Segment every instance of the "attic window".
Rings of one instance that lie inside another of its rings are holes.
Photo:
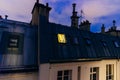
[[[120,47],[117,41],[114,41],[115,48],[116,47]]]
[[[102,41],[103,46],[106,47],[107,45],[108,44],[104,41]]]
[[[61,43],[66,43],[67,42],[66,39],[65,34],[57,34],[58,42]]]
[[[87,38],[86,41],[87,44],[90,45],[91,45],[91,40]]]
[[[79,38],[75,37],[73,39],[73,43],[75,44],[79,44],[78,39]]]

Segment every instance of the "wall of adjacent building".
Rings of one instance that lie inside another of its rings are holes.
[[[0,45],[1,43],[0,50],[0,67],[16,66],[32,65],[36,65],[37,63],[37,40],[36,42],[37,38],[36,40],[37,36],[36,38],[37,34],[36,31],[37,29],[33,27],[26,23],[19,22],[8,20],[1,20],[0,27]],[[11,50],[8,50],[8,43],[9,43],[7,39],[8,39],[9,35],[11,36],[11,35],[15,36],[14,35],[20,36],[20,40],[19,41],[21,42],[20,45],[21,46],[18,51],[19,52],[15,52],[13,49],[15,48],[11,48]]]
[[[38,73],[36,72],[28,72],[24,73],[12,73],[4,74],[0,74],[0,80],[38,80]]]
[[[57,73],[58,71],[67,70],[72,70],[72,80],[78,80],[78,76],[80,76],[80,80],[90,80],[90,68],[95,67],[99,67],[99,80],[106,80],[106,65],[109,64],[113,64],[114,66],[114,80],[118,80],[120,79],[119,75],[120,77],[120,68],[119,70],[120,66],[120,61],[118,60],[103,60],[99,61],[95,61],[83,62],[78,62],[66,63],[62,63],[58,64],[60,63],[52,64],[41,64],[39,68],[40,69],[39,74],[40,72],[39,76],[39,80],[57,80]],[[81,72],[80,74],[82,75],[78,75],[78,67],[81,67]]]

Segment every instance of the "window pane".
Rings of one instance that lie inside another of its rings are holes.
[[[90,39],[86,39],[87,44],[90,45],[91,43]]]
[[[65,70],[64,73],[64,75],[69,75],[69,74],[68,70]]]
[[[66,39],[65,34],[59,34],[57,35],[58,39],[58,42],[61,43],[66,43]]]
[[[113,74],[114,70],[114,65],[113,64],[109,64],[107,65],[106,66],[106,80],[113,80],[114,74],[113,76],[114,72]]]
[[[111,73],[111,69],[112,71],[111,65],[109,65],[109,76]]]
[[[76,37],[73,38],[73,43],[76,44],[80,43],[78,42],[78,38]]]
[[[96,74],[93,74],[93,80],[96,80]]]
[[[117,47],[119,47],[119,46],[118,42],[114,41],[114,45]]]
[[[68,76],[64,76],[64,80],[69,80]]]
[[[62,80],[62,77],[58,77],[57,80]]]
[[[90,80],[99,80],[99,67],[92,67],[94,68],[90,68]]]
[[[113,76],[109,75],[109,79],[112,79],[112,77]]]
[[[106,42],[102,42],[103,46],[106,47],[107,46]]]
[[[62,76],[62,71],[58,71],[58,76]]]
[[[90,68],[90,72],[92,72],[92,68]]]
[[[90,74],[90,80],[92,80],[92,74]]]
[[[96,72],[96,68],[93,68],[93,72]]]

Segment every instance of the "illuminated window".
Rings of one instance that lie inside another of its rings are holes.
[[[66,39],[65,34],[59,34],[57,35],[58,39],[58,42],[61,43],[66,43]]]
[[[114,65],[112,64],[107,64],[106,67],[106,80],[114,80]]]
[[[61,71],[58,71],[57,76],[57,80],[72,80],[72,70],[65,70]]]
[[[99,67],[93,67],[91,68],[90,69],[90,80],[99,80]]]

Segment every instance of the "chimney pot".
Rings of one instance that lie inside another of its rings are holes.
[[[5,19],[7,20],[8,16],[9,15],[5,15]]]
[[[2,16],[0,14],[0,19],[2,19]]]
[[[50,6],[48,5],[50,4],[46,3],[46,7]]]

